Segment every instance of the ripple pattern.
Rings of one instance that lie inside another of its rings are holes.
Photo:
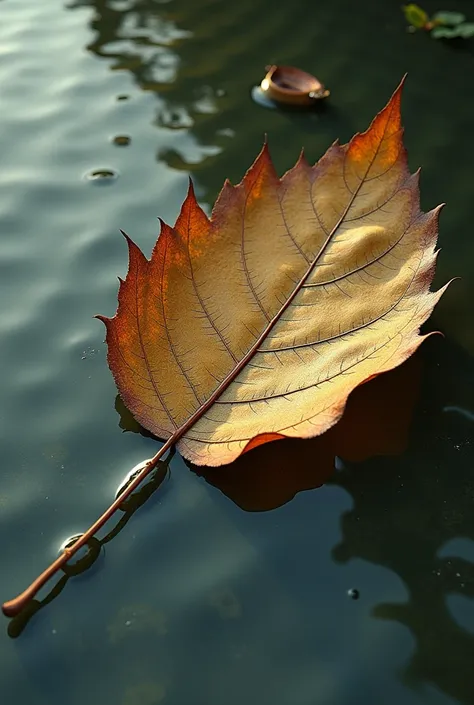
[[[105,507],[126,471],[156,451],[156,441],[138,433],[122,432],[115,408],[115,386],[106,365],[103,327],[93,314],[111,315],[116,307],[117,276],[126,274],[126,248],[118,229],[124,229],[149,253],[158,234],[157,216],[174,223],[191,174],[203,206],[209,211],[226,177],[238,183],[259,150],[266,133],[278,171],[292,167],[303,144],[314,162],[337,137],[345,141],[368,124],[408,69],[403,111],[412,168],[422,164],[424,208],[449,202],[441,223],[439,281],[461,275],[437,309],[433,322],[469,361],[474,351],[472,314],[474,251],[470,233],[473,145],[472,52],[406,33],[399,0],[355,5],[352,0],[275,2],[271,0],[0,0],[0,448],[0,567],[2,600],[15,595],[52,559],[62,538],[82,532]],[[376,603],[406,601],[407,589],[394,571],[367,559],[336,565],[330,553],[341,537],[340,518],[352,508],[348,488],[333,486],[299,496],[290,504],[269,514],[244,514],[174,457],[170,486],[143,507],[110,546],[96,571],[70,582],[60,597],[34,617],[19,641],[11,642],[0,624],[0,700],[6,704],[155,705],[270,703],[277,705],[353,704],[359,694],[382,693],[385,705],[429,702],[396,676],[414,649],[414,636],[401,622],[371,619]],[[262,109],[251,100],[251,91],[272,62],[297,65],[317,75],[331,90],[331,101],[323,112],[303,113]],[[471,701],[468,685],[443,692],[425,684],[431,705]],[[466,385],[459,384],[446,403],[472,408]],[[118,175],[106,185],[83,176],[101,168]],[[457,0],[455,8],[473,16],[469,0]],[[347,588],[356,585],[362,599],[347,600]],[[125,150],[113,144],[120,134],[131,137]],[[377,530],[369,530],[362,540],[376,543]]]

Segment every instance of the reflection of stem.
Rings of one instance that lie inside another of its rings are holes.
[[[156,466],[162,457],[176,442],[175,434],[169,438],[155,455],[99,518],[74,544],[64,549],[60,556],[23,592],[18,596],[2,605],[2,612],[9,617],[13,617],[19,614],[47,581],[73,557],[79,549],[85,546],[123,504],[123,503]],[[131,513],[139,507],[132,508]],[[172,453],[167,460],[171,459]]]
[[[64,575],[57,583],[46,597],[41,602],[33,598],[25,607],[8,625],[8,635],[12,638],[17,638],[22,632],[32,617],[40,610],[59,595],[61,593],[69,579],[68,575]]]
[[[120,493],[123,503],[120,508],[124,511],[124,515],[113,529],[100,540],[94,537],[89,539],[88,543],[89,553],[72,566],[65,565],[62,570],[67,573],[56,584],[43,600],[32,599],[24,607],[10,622],[8,628],[8,633],[11,638],[17,638],[24,629],[31,618],[41,609],[48,604],[60,594],[70,577],[84,572],[90,568],[99,556],[102,546],[112,540],[125,526],[133,515],[149,498],[160,486],[167,475],[169,470],[169,463],[175,453],[173,447],[165,460],[156,464],[161,466],[161,471],[156,473],[150,482],[146,484],[135,494],[131,496],[126,504],[123,499],[125,492]]]

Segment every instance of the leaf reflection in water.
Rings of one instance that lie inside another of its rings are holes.
[[[404,455],[403,460],[381,459],[362,464],[355,473],[345,470],[333,476],[329,482],[346,490],[353,498],[353,507],[341,517],[342,541],[332,552],[337,563],[358,559],[387,568],[400,576],[409,592],[409,601],[399,604],[378,604],[373,611],[374,618],[395,621],[410,629],[415,641],[415,648],[401,677],[407,685],[416,688],[428,682],[460,703],[471,705],[474,701],[474,680],[471,673],[474,660],[474,634],[468,630],[469,610],[465,609],[460,622],[459,615],[451,611],[452,597],[474,599],[474,517],[473,430],[470,415],[444,412],[456,409],[472,409],[474,404],[474,370],[471,356],[445,340],[430,343],[425,354],[426,365],[420,406],[411,434],[410,452]]]

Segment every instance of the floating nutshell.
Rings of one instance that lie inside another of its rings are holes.
[[[276,102],[304,106],[309,106],[314,105],[317,101],[328,97],[330,92],[319,80],[310,74],[300,69],[290,66],[282,66],[272,65],[267,68],[267,74],[259,86],[266,97]]]

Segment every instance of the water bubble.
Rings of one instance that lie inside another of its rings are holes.
[[[71,536],[64,540],[59,549],[59,554],[63,553],[66,549],[70,548],[81,538],[83,534],[79,533]]]
[[[347,591],[347,595],[352,599],[354,600],[358,600],[360,596],[360,593],[358,589],[352,588]]]
[[[100,541],[96,537],[91,537],[84,546],[81,547],[77,552],[62,568],[63,572],[70,576],[78,575],[92,566],[99,556],[102,548]],[[67,549],[72,547],[84,534],[74,534],[63,541],[59,549],[60,555]]]
[[[161,111],[158,117],[158,121],[159,125],[167,128],[179,130],[189,128],[193,126],[194,120],[187,110],[184,106],[177,106],[173,107],[167,107],[162,110]]]
[[[220,136],[228,137],[230,138],[234,137],[236,133],[235,132],[232,128],[222,128],[218,130],[217,130],[216,134]]]
[[[117,179],[119,174],[116,170],[105,168],[101,168],[92,170],[86,173],[85,177],[87,180],[102,184],[109,184],[113,182]]]
[[[114,137],[113,136],[112,142],[117,146],[128,146],[131,142],[131,137],[127,135],[118,135]]]
[[[125,512],[133,512],[145,503],[151,496],[162,484],[168,476],[168,461],[158,461],[146,476],[132,492],[130,495],[124,498],[119,508]],[[139,463],[128,473],[120,484],[115,494],[115,501],[126,491],[129,486],[150,462],[150,459]]]
[[[149,463],[151,459],[149,459],[139,463],[130,470],[120,484],[115,494],[115,499],[117,499],[127,488],[145,467]]]
[[[266,97],[260,86],[254,86],[251,90],[251,96],[255,103],[262,107],[272,109],[277,109],[277,104],[273,101]]]

